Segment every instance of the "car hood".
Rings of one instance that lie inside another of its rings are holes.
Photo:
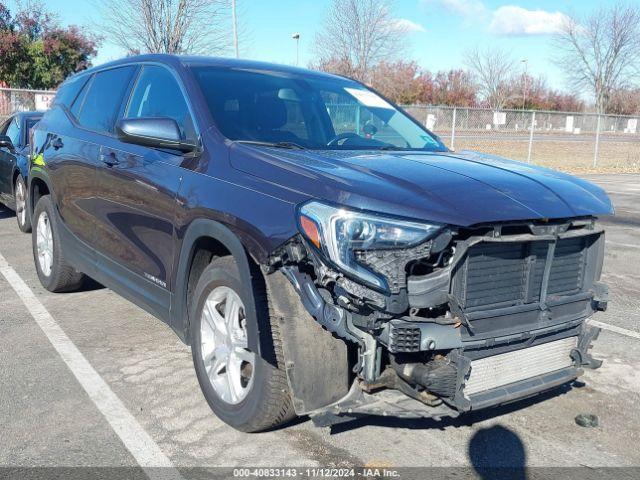
[[[231,162],[235,168],[290,190],[295,190],[307,196],[350,207],[436,222],[465,226],[488,222],[604,215],[613,214],[612,204],[604,191],[591,183],[566,174],[547,169],[474,152],[378,152],[287,150],[270,148],[239,146],[232,149]],[[255,152],[249,155],[239,155],[239,149]]]

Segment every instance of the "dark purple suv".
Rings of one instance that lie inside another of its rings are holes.
[[[128,58],[77,74],[62,85],[53,106],[35,128],[28,187],[33,221],[33,252],[40,281],[51,292],[79,289],[86,274],[168,323],[192,349],[195,368],[205,397],[218,417],[242,431],[269,429],[305,413],[322,426],[369,414],[437,418],[510,402],[571,382],[586,368],[600,366],[587,352],[598,331],[584,321],[607,304],[607,288],[600,281],[605,236],[596,216],[613,214],[611,202],[600,188],[568,175],[478,153],[449,151],[439,139],[393,104],[357,81],[322,73],[262,63],[224,59],[154,55]]]

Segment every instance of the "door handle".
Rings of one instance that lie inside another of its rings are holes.
[[[101,154],[100,156],[100,160],[109,167],[117,166],[120,163],[113,152],[109,154]]]
[[[64,144],[61,138],[60,137],[56,137],[53,141],[51,145],[56,150],[58,150],[64,146]]]

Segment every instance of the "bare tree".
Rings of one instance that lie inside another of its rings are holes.
[[[512,80],[513,80],[516,64],[510,54],[497,48],[488,48],[484,49],[478,48],[468,51],[465,55],[465,63],[473,75],[478,88],[478,92],[485,102],[494,110],[499,110],[503,108],[513,95]]]
[[[339,67],[335,73],[346,74],[367,83],[374,67],[383,61],[390,61],[400,57],[404,49],[407,29],[404,23],[393,17],[393,0],[332,0],[322,31],[316,37],[315,48],[318,59],[317,67],[333,71],[334,67]]]
[[[135,53],[210,54],[225,54],[230,52],[233,41],[230,5],[228,0],[95,0],[101,12],[102,20],[100,27],[106,37],[129,52]]]
[[[588,89],[593,95],[598,113],[605,113],[609,107],[613,93],[617,90],[637,84],[640,71],[640,7],[636,5],[627,5],[619,3],[609,7],[600,9],[583,20],[567,17],[555,39],[554,43],[557,49],[556,63],[565,73],[573,88],[580,90]]]

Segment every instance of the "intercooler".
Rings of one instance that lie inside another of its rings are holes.
[[[523,349],[479,359],[472,361],[470,374],[465,384],[464,393],[468,396],[528,379],[566,368],[572,365],[571,351],[577,347],[577,337],[570,337]]]

